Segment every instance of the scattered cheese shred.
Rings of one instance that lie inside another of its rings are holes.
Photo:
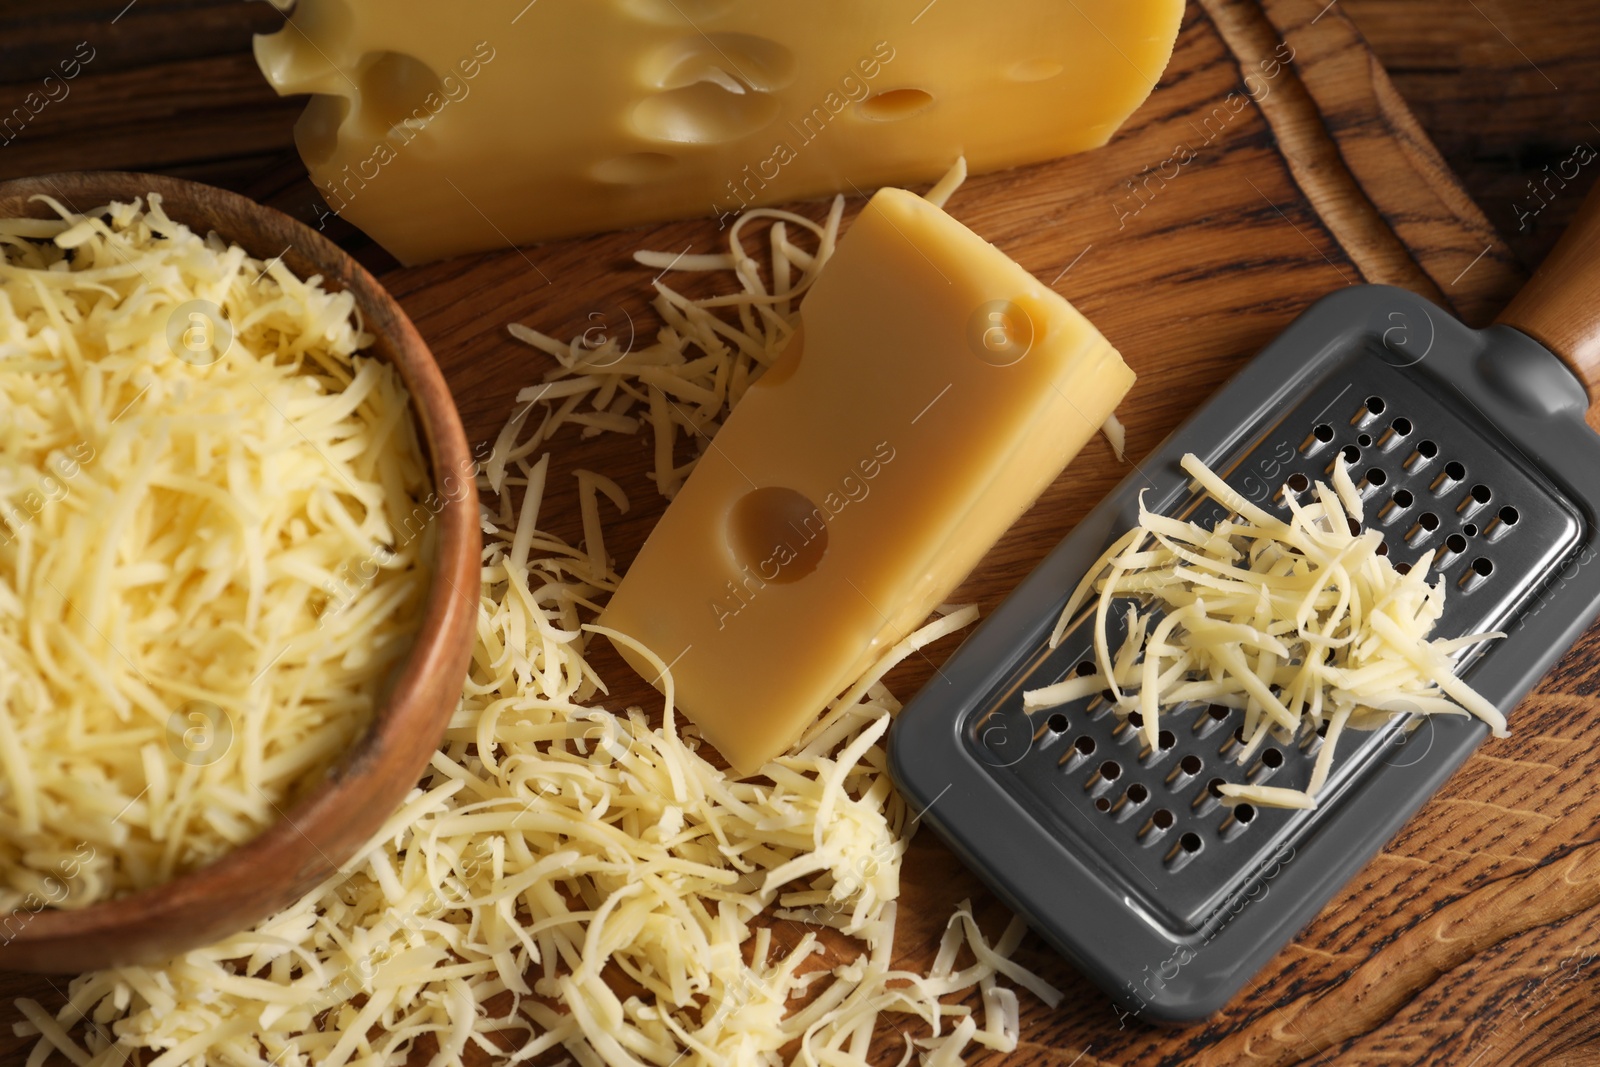
[[[1125,461],[1126,437],[1126,430],[1124,425],[1114,413],[1107,418],[1102,427],[1102,432],[1113,450],[1116,457],[1119,462]]]
[[[408,647],[425,593],[429,510],[421,503],[427,480],[402,383],[389,365],[358,354],[367,343],[351,298],[170,220],[153,193],[146,203],[115,203],[80,216],[49,200],[59,220],[0,220],[0,769],[0,907],[13,916],[0,930],[7,941],[30,913],[49,907],[78,907],[172,879],[254,836],[365,727],[387,674]]]
[[[641,265],[659,272],[652,306],[664,322],[653,344],[638,349],[634,334],[593,325],[567,343],[517,322],[507,326],[510,336],[553,357],[559,365],[546,374],[544,383],[521,390],[517,402],[526,405],[502,432],[486,465],[491,490],[500,491],[507,462],[533,454],[565,424],[583,425],[585,437],[607,432],[634,434],[648,424],[654,437],[656,463],[652,478],[662,496],[673,498],[720,425],[719,419],[780,356],[795,328],[794,308],[830,258],[838,238],[845,200],[838,196],[822,224],[788,211],[764,208],[744,212],[729,231],[727,253],[700,254],[639,251],[634,258]],[[693,301],[659,279],[669,272],[733,272],[742,288],[738,294]],[[743,242],[747,226],[768,219],[769,270],[767,280]],[[961,156],[926,196],[941,208],[967,179],[967,163]],[[529,435],[520,440],[533,404],[543,405],[545,413]],[[809,233],[817,247],[810,253],[790,242],[790,233]],[[679,436],[693,442],[694,456],[679,464]],[[626,414],[642,407],[644,419]],[[731,318],[717,315],[723,308],[735,312]]]
[[[925,199],[937,207],[944,208],[951,197],[968,178],[968,166],[964,156],[960,156],[952,166],[925,195]]]
[[[520,1063],[562,1052],[584,1067],[867,1064],[884,1056],[884,1043],[927,1064],[956,1064],[972,1045],[1007,1053],[1019,1044],[1020,1004],[1001,976],[1055,1006],[1061,994],[1010,959],[1026,929],[1015,919],[992,945],[962,902],[926,975],[893,966],[901,866],[916,820],[890,782],[882,739],[899,704],[881,680],[895,663],[976,618],[975,607],[948,605],[841,696],[795,749],[746,781],[732,778],[698,753],[699,738],[677,726],[669,665],[657,661],[666,694],[660,714],[604,708],[605,686],[587,655],[599,604],[616,583],[601,540],[601,498],[624,512],[629,503],[615,483],[589,470],[576,474],[585,545],[574,548],[537,527],[547,507],[549,459],[522,444],[503,449],[481,475],[485,540],[476,644],[461,703],[428,775],[367,848],[315,892],[249,931],[156,968],[132,967],[80,976],[55,1016],[28,1008],[17,1032],[38,1037],[37,1060],[56,1052],[85,1067],[109,1067],[137,1058],[153,1067],[393,1067],[425,1048],[432,1064]],[[839,218],[837,205],[810,264],[824,262]],[[706,412],[708,427],[724,414],[731,393],[708,384],[721,406]],[[534,342],[559,361],[574,353],[540,334]],[[532,404],[523,401],[501,443],[516,437]],[[773,255],[803,263],[775,239]],[[639,389],[658,405],[668,388]],[[753,272],[734,268],[747,295]]]
[[[1211,528],[1141,510],[1139,525],[1114,543],[1072,594],[1049,642],[1056,648],[1091,597],[1095,597],[1095,673],[1025,692],[1023,705],[1030,711],[1056,707],[1104,691],[1112,692],[1118,715],[1138,714],[1140,727],[1154,746],[1164,710],[1195,701],[1244,710],[1243,743],[1236,760],[1247,763],[1274,730],[1282,736],[1326,735],[1305,790],[1245,785],[1220,786],[1225,803],[1310,808],[1329,774],[1337,741],[1344,728],[1373,730],[1405,715],[1472,714],[1505,736],[1505,716],[1455,675],[1453,653],[1504,634],[1485,632],[1447,641],[1427,638],[1445,605],[1443,579],[1427,585],[1428,558],[1404,575],[1386,558],[1378,531],[1360,529],[1363,503],[1341,456],[1336,462],[1331,486],[1314,482],[1305,505],[1286,487],[1287,521],[1267,513],[1237,494],[1192,454],[1182,462],[1198,487],[1234,513]],[[1114,658],[1109,651],[1108,624],[1113,601],[1128,601],[1128,637]]]

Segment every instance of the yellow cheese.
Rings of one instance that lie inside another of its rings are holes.
[[[752,771],[790,746],[811,718],[871,663],[917,627],[1105,422],[1134,379],[1115,350],[1070,304],[934,205],[901,189],[878,192],[840,244],[801,308],[799,330],[777,364],[751,387],[696,466],[619,587],[601,622],[650,647],[670,667],[683,710],[737,770]],[[656,684],[662,672],[626,646],[622,655]]]
[[[998,7],[978,0],[811,0],[805,4],[749,0],[477,0],[466,6],[430,0],[300,0],[285,30],[256,40],[257,62],[279,93],[315,93],[295,132],[300,152],[329,205],[406,262],[705,213],[725,221],[752,205],[936,179],[960,153],[980,172],[1100,147],[1147,96],[1169,59],[1183,10],[1182,0],[1018,0]]]
[[[410,646],[427,590],[435,509],[404,386],[393,367],[369,356],[354,299],[171,219],[155,195],[74,212],[48,199],[59,220],[0,219],[0,917],[0,942],[42,907],[78,908],[170,881],[254,837],[326,770],[366,727],[396,665]]]

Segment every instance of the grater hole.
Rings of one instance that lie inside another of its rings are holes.
[[[1366,399],[1365,405],[1367,412],[1375,416],[1382,414],[1386,408],[1386,404],[1382,397],[1376,396],[1372,396]]]
[[[1096,750],[1096,742],[1093,737],[1086,735],[1082,735],[1075,740],[1074,747],[1077,752],[1084,756],[1089,756]]]
[[[1128,712],[1127,720],[1129,724],[1136,728],[1142,727],[1144,722],[1142,713],[1136,711]]]
[[[1199,852],[1203,844],[1201,837],[1196,833],[1191,831],[1185,833],[1180,837],[1179,842],[1180,847],[1186,852],[1191,854]]]
[[[1310,482],[1308,477],[1304,473],[1296,472],[1288,478],[1286,484],[1290,490],[1296,493],[1302,493],[1307,491],[1310,487]]]
[[[1353,464],[1360,461],[1361,453],[1360,449],[1354,445],[1347,445],[1341,451],[1341,453],[1348,463]]]
[[[1245,743],[1245,733],[1242,724],[1233,731],[1233,740],[1241,744]]]
[[[1282,766],[1285,758],[1283,753],[1279,749],[1268,748],[1262,754],[1261,758],[1263,763],[1266,767],[1275,769]]]
[[[1422,458],[1431,459],[1437,456],[1439,449],[1437,444],[1430,440],[1423,440],[1418,443],[1416,447],[1416,451]]]
[[[1519,520],[1520,516],[1516,508],[1507,504],[1499,510],[1499,519],[1507,526],[1514,526]]]
[[[1387,481],[1387,474],[1380,468],[1372,468],[1367,471],[1366,478],[1368,483],[1374,486],[1382,486]]]
[[[1141,804],[1147,800],[1149,796],[1149,792],[1146,786],[1136,783],[1128,788],[1126,795],[1127,800],[1129,804],[1136,805]]]
[[[1120,777],[1122,769],[1119,763],[1114,760],[1107,760],[1100,766],[1099,771],[1100,777],[1107,781],[1114,781]]]
[[[1095,664],[1091,661],[1086,660],[1078,664],[1074,670],[1077,676],[1082,677],[1088,676],[1094,674],[1096,670]]]
[[[1396,572],[1402,575],[1408,574],[1412,566],[1409,563],[1402,562],[1395,565]]]
[[[1325,738],[1328,730],[1328,722],[1322,722],[1317,727],[1315,732],[1317,737]]]
[[[1363,448],[1371,446],[1373,439],[1370,434],[1364,433],[1357,436],[1357,444]]]
[[[1065,715],[1061,713],[1056,713],[1051,715],[1047,721],[1047,726],[1052,732],[1057,734],[1065,732],[1068,728],[1068,721]]]
[[[1334,438],[1335,434],[1331,425],[1324,423],[1316,426],[1313,430],[1313,435],[1319,441],[1325,444],[1331,442]]]
[[[1479,527],[1474,523],[1465,523],[1461,531],[1468,537],[1475,537],[1479,532]]]
[[[1158,735],[1158,748],[1163,751],[1169,750],[1175,747],[1177,742],[1176,736],[1170,731],[1166,730],[1161,730]]]
[[[1418,525],[1425,531],[1431,532],[1437,529],[1440,524],[1440,520],[1437,515],[1430,512],[1424,512],[1418,519]]]
[[[1388,556],[1389,552],[1389,547],[1386,542],[1380,541],[1375,551],[1378,556]]]
[[[1360,523],[1352,517],[1347,517],[1349,531],[1352,536],[1356,536],[1360,534],[1362,528]]]
[[[1170,810],[1163,808],[1155,811],[1151,818],[1152,823],[1156,829],[1165,830],[1171,828],[1175,823],[1175,816]]]
[[[1247,824],[1253,821],[1256,815],[1256,810],[1251,804],[1240,804],[1233,809],[1233,816],[1240,824]]]
[[[1208,713],[1212,719],[1220,722],[1226,719],[1230,713],[1230,709],[1224,706],[1216,704],[1211,704],[1208,709]]]
[[[1111,801],[1107,798],[1103,796],[1095,799],[1095,806],[1097,810],[1103,813],[1109,811],[1111,807]]]
[[[1407,436],[1413,431],[1413,426],[1410,420],[1403,417],[1398,417],[1391,423],[1391,427],[1396,436],[1401,437]]]
[[[1458,554],[1463,553],[1467,547],[1467,542],[1465,537],[1460,534],[1452,534],[1447,538],[1445,543],[1447,548],[1451,553]]]
[[[1492,498],[1492,490],[1486,485],[1480,483],[1473,486],[1471,490],[1471,498],[1480,505],[1489,503]]]
[[[1198,755],[1190,754],[1184,757],[1180,762],[1179,766],[1186,775],[1193,776],[1198,774],[1203,768],[1203,761]]]
[[[1485,557],[1479,557],[1474,559],[1467,570],[1465,570],[1457,582],[1458,587],[1465,592],[1470,592],[1485,582],[1493,572],[1494,568],[1492,561]]]
[[[1414,502],[1413,494],[1409,490],[1403,489],[1399,489],[1393,495],[1392,500],[1397,507],[1402,509],[1409,508]]]
[[[1464,465],[1458,461],[1448,461],[1443,470],[1444,477],[1453,482],[1459,481],[1466,476],[1466,469]]]
[[[1219,777],[1209,780],[1207,787],[1207,792],[1213,797],[1219,798],[1223,795],[1222,791],[1222,787],[1225,783],[1224,779]]]

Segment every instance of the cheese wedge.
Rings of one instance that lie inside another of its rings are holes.
[[[976,0],[809,0],[479,0],[457,5],[431,0],[298,0],[287,28],[256,40],[257,62],[280,94],[315,93],[296,129],[297,146],[327,204],[407,262],[672,218],[707,215],[727,221],[746,206],[933,180],[963,152],[975,170],[999,169],[1102,146],[1148,95],[1169,59],[1182,16],[1183,0],[1014,0],[1002,5]]]
[[[668,665],[679,705],[735,769],[749,773],[787,749],[828,701],[923,622],[1104,423],[1135,379],[1110,343],[1070,304],[944,211],[907,191],[886,188],[872,198],[803,303],[796,337],[728,418],[633,563],[600,621],[649,647]],[[665,686],[663,672],[631,648],[618,650],[652,685]]]

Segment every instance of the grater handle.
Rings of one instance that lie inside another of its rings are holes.
[[[1531,279],[1496,320],[1528,334],[1560,356],[1582,380],[1593,404],[1600,401],[1600,183],[1596,183],[1561,239]]]

